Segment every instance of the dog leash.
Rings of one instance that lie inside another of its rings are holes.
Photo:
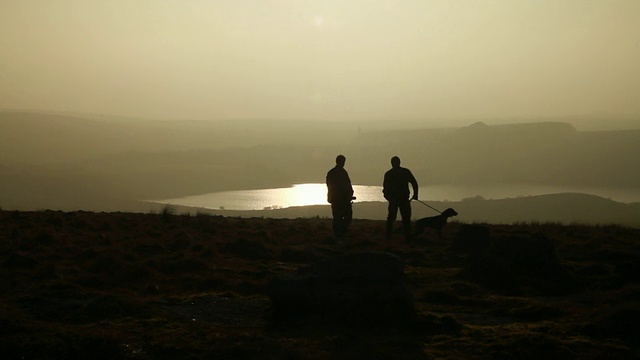
[[[442,214],[442,212],[438,210],[424,202],[420,200],[416,199],[411,199],[414,200],[415,200],[424,205],[432,209],[441,214]]]

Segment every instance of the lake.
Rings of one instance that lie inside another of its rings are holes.
[[[238,210],[259,210],[285,208],[295,206],[328,205],[326,198],[327,189],[325,184],[315,183],[297,184],[290,187],[284,188],[229,191],[217,192],[171,199],[152,200],[158,203],[215,209]],[[452,185],[420,186],[420,199],[426,201],[458,201],[471,197],[480,196],[485,199],[501,199],[569,192],[590,194],[599,196],[623,203],[640,202],[640,188],[620,189],[526,185],[511,185],[468,186]],[[356,202],[384,202],[381,186],[353,185]]]

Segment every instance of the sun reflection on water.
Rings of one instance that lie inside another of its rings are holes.
[[[289,204],[299,204],[296,206],[301,206],[318,205],[327,204],[327,187],[323,184],[297,184],[293,186],[293,191],[288,192],[285,202]],[[296,205],[288,205],[292,207]]]
[[[284,188],[218,192],[172,199],[158,200],[156,202],[214,209],[239,210],[267,210],[284,208],[296,206],[329,205],[327,201],[327,188],[325,183],[307,183],[305,184],[296,184],[290,187]],[[371,186],[353,185],[357,202],[366,201],[384,201],[380,186]]]

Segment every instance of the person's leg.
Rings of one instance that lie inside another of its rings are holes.
[[[344,236],[351,222],[352,216],[352,209],[350,201],[348,202],[338,203],[332,204],[333,226],[333,230],[335,238],[340,238]]]
[[[346,233],[352,221],[353,214],[352,205],[350,201],[345,204],[344,218],[343,225],[343,234]]]
[[[388,209],[388,213],[386,225],[386,236],[387,240],[390,240],[392,236],[392,232],[394,223],[396,221],[398,208],[398,204],[394,202],[390,201],[389,200]]]
[[[332,214],[333,217],[332,224],[333,233],[336,238],[340,237],[340,231],[342,220],[342,215],[341,213],[339,204],[335,203],[336,204],[331,204]]]
[[[411,208],[410,203],[411,202],[407,201],[402,203],[399,206],[402,219],[403,229],[406,241],[410,239],[411,231]]]

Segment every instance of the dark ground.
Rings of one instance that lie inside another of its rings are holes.
[[[331,239],[331,219],[249,219],[197,215],[67,212],[0,212],[0,352],[4,359],[325,359],[344,358],[371,359],[472,359],[476,358],[527,359],[640,359],[640,334],[635,327],[640,323],[640,229],[611,226],[566,226],[554,224],[482,225],[448,224],[440,241],[432,231],[407,244],[399,234],[392,242],[384,241],[382,221],[354,220],[348,239],[338,243]],[[337,319],[318,322],[312,318],[285,325],[273,319],[271,301],[264,291],[271,280],[294,272],[297,268],[334,255],[367,250],[390,252],[404,260],[406,281],[413,294],[418,320],[405,326],[386,326],[371,318],[366,327]]]

